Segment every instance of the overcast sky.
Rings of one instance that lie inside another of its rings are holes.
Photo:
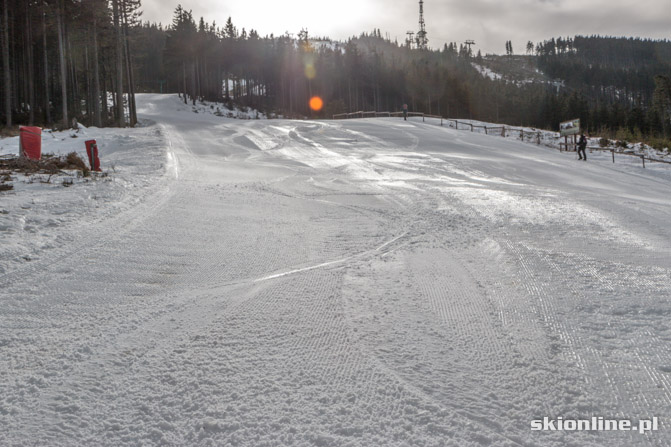
[[[523,53],[529,39],[535,43],[552,37],[582,35],[634,36],[661,39],[671,39],[671,2],[666,0],[424,0],[424,13],[430,48],[441,48],[445,42],[463,42],[468,39],[475,40],[474,52],[479,49],[484,53],[505,53],[505,42],[511,39],[515,53]],[[307,28],[310,35],[326,36],[339,40],[377,28],[393,39],[404,40],[406,31],[418,31],[419,0],[346,0],[324,1],[292,0],[181,0],[182,7],[192,11],[197,22],[202,15],[208,23],[215,21],[221,27],[230,15],[237,29],[255,29],[262,35],[291,33],[295,35],[303,28]],[[144,20],[169,24],[179,0],[143,0]]]

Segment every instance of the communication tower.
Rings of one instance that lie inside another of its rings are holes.
[[[426,29],[425,28],[425,23],[423,13],[423,0],[419,0],[419,30],[417,33],[416,42],[417,40],[417,48],[422,49],[427,49],[428,42]]]

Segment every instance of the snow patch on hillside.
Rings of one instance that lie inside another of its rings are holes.
[[[480,65],[476,63],[472,63],[472,65],[483,77],[488,78],[492,80],[499,80],[503,79],[503,75],[499,74],[484,66]]]

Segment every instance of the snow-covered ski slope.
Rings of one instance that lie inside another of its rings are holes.
[[[51,250],[36,251],[33,261],[0,275],[0,446],[113,446],[160,445],[191,446],[668,446],[671,442],[671,173],[595,160],[580,163],[573,155],[514,141],[415,122],[388,118],[342,121],[242,121],[194,113],[174,96],[144,95],[139,98],[139,113],[157,124],[135,132],[165,142],[164,169],[132,204],[113,214],[90,206],[75,238]],[[634,432],[531,431],[531,421],[545,417],[570,419],[607,418],[633,420],[659,418],[659,430],[642,435]],[[117,152],[117,170],[124,172],[122,152]],[[135,164],[142,144],[129,153]]]

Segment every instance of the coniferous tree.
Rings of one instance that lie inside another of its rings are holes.
[[[527,55],[529,55],[533,54],[534,50],[534,46],[533,42],[529,41],[527,42],[526,51]]]
[[[0,78],[2,82],[2,105],[0,116],[4,125],[36,123],[49,126],[57,121],[60,127],[68,127],[72,119],[99,126],[109,122],[106,115],[107,105],[106,91],[118,88],[114,76],[117,71],[113,14],[113,4],[108,0],[46,0],[38,1],[0,0]],[[134,108],[133,95],[135,85],[132,81],[132,48],[127,46],[124,69],[131,68],[126,77],[131,82],[122,86],[128,93],[128,104]],[[120,1],[126,9],[139,4],[137,0],[115,0],[117,7]],[[123,105],[123,101],[114,96],[114,103]],[[128,29],[137,25],[128,21]]]
[[[135,99],[135,91],[133,67],[129,38],[129,27],[138,25],[141,14],[139,10],[141,4],[141,0],[121,0],[120,9],[123,32],[122,34],[123,44],[124,64],[126,68],[126,72],[128,91],[129,118],[131,128],[137,124],[137,115]]]

